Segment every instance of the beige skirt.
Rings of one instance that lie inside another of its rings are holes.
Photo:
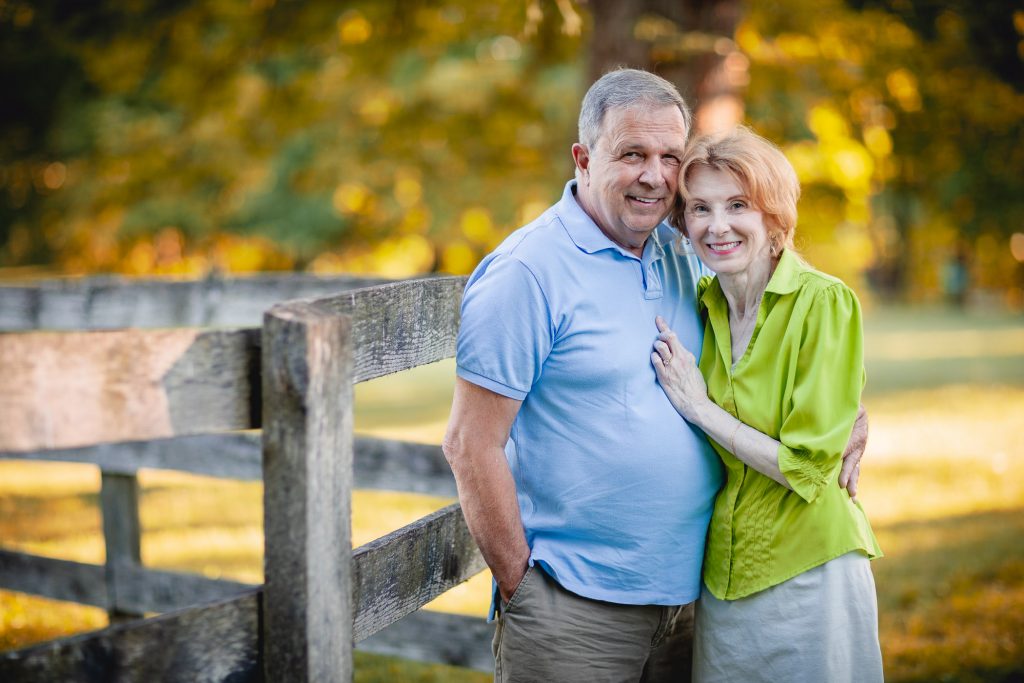
[[[869,560],[860,552],[851,552],[768,589],[738,600],[718,600],[704,587],[696,608],[693,673],[694,683],[774,682],[882,683],[883,673],[878,634],[877,600]]]

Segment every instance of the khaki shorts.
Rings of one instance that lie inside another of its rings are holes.
[[[676,607],[623,605],[583,598],[564,589],[537,565],[529,569],[508,603],[501,606],[492,645],[495,662],[495,681],[499,683],[573,682],[586,683],[617,683],[641,681],[647,683],[690,680],[693,604]]]

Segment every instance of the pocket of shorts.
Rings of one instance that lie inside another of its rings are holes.
[[[501,610],[503,614],[515,609],[519,602],[526,586],[534,571],[534,566],[529,566],[523,576],[513,594],[508,601],[502,604]]]

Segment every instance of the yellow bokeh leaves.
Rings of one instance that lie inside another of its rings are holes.
[[[357,107],[357,111],[362,120],[367,124],[379,127],[387,123],[393,111],[397,108],[398,104],[394,97],[386,91],[381,90],[368,95],[360,101]]]
[[[890,93],[904,111],[915,112],[921,110],[921,100],[916,77],[909,71],[901,67],[890,72],[886,78],[886,85]]]
[[[339,214],[351,216],[373,212],[373,195],[367,187],[360,183],[343,183],[337,187],[332,196],[332,205]]]
[[[455,274],[467,274],[474,268],[477,262],[478,258],[475,252],[468,244],[463,241],[455,241],[446,245],[442,251],[440,269],[446,273]]]
[[[423,191],[422,185],[419,178],[419,174],[413,170],[407,170],[403,169],[396,172],[393,193],[394,197],[398,204],[404,208],[408,208],[415,205],[420,201]]]
[[[369,40],[372,35],[373,28],[369,21],[359,12],[355,10],[351,10],[341,15],[337,21],[337,27],[339,39],[343,45],[356,45],[364,43]]]
[[[891,154],[893,147],[892,140],[887,130],[881,126],[866,126],[863,131],[863,136],[865,144],[869,151],[877,158],[883,158]]]
[[[349,248],[342,252],[322,252],[309,266],[310,271],[320,274],[354,273],[359,274],[371,273],[385,277],[398,279],[421,275],[432,270],[435,258],[434,246],[426,237],[412,234],[386,238],[369,248]]]
[[[807,124],[816,137],[823,142],[831,142],[848,137],[849,133],[849,127],[845,118],[830,105],[820,104],[811,108],[807,116]]]
[[[487,210],[481,207],[471,207],[462,213],[460,224],[461,233],[471,242],[485,246],[491,246],[498,236],[493,224],[490,214]]]
[[[818,180],[823,175],[835,185],[841,188],[850,196],[863,196],[868,193],[875,168],[874,159],[866,147],[850,136],[850,127],[846,119],[830,105],[820,104],[811,108],[807,116],[807,124],[818,139],[816,163],[807,158],[799,159],[800,167],[795,162],[799,175],[801,168],[814,169]],[[872,131],[874,144],[880,148],[885,143]],[[810,150],[802,149],[804,156]]]

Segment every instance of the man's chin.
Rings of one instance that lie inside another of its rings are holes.
[[[651,218],[647,218],[643,221],[637,221],[630,226],[630,231],[636,233],[645,233],[650,234],[658,227],[667,216],[667,214],[653,222]]]

